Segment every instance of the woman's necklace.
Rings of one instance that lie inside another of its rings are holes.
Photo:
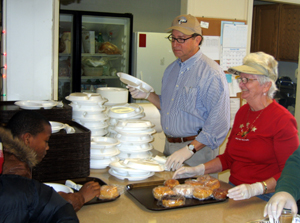
[[[245,138],[248,133],[252,131],[254,132],[258,129],[254,126],[254,124],[256,121],[260,116],[264,110],[265,109],[260,110],[262,111],[260,112],[252,123],[251,125],[248,120],[249,120],[250,108],[249,108],[247,116],[246,129],[244,132],[243,129],[244,125],[243,124],[240,126],[241,130],[240,131],[237,135],[239,135],[243,138]]]
[[[249,107],[247,118],[247,121],[246,126],[249,131],[247,132],[254,131],[255,132],[257,128],[254,126],[253,126],[255,122],[260,116],[264,110],[263,108],[259,114],[252,123],[250,126],[250,123],[248,121],[249,117],[250,109]]]

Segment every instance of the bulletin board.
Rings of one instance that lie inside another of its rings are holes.
[[[202,28],[202,33],[203,35],[212,36],[221,36],[221,22],[223,21],[240,22],[245,22],[243,23],[247,24],[247,21],[245,20],[228,19],[212,18],[201,17],[197,17],[198,20],[201,24],[201,21],[210,23],[208,29]]]
[[[215,18],[197,17],[198,20],[201,24],[201,21],[209,23],[209,25],[208,29],[204,28],[202,28],[202,35],[205,36],[221,36],[221,25],[222,21],[238,22],[242,22],[247,25],[247,21],[245,20],[227,19]],[[241,93],[237,93],[236,97],[231,97],[229,98],[235,99],[239,99],[240,101],[240,107],[242,106],[242,102]],[[216,62],[220,64],[220,61],[217,60]]]

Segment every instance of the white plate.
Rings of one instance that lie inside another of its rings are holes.
[[[74,193],[73,189],[72,189],[69,187],[65,185],[57,183],[44,183],[44,184],[53,188],[56,192],[60,192],[61,190],[61,192],[70,193]]]
[[[92,148],[92,146],[90,150],[90,154],[91,156],[95,155],[99,155],[101,156],[114,153],[117,151],[119,151],[117,147],[101,148],[103,149]]]
[[[119,133],[123,135],[133,135],[137,136],[150,134],[148,135],[150,135],[155,133],[156,131],[156,130],[152,128],[148,129],[138,130],[128,130],[120,129],[117,127],[115,127],[115,130]]]
[[[98,111],[72,111],[72,118],[75,119],[80,119],[82,118],[87,119],[91,119],[102,120],[110,118],[105,113]]]
[[[93,169],[103,169],[107,167],[112,162],[119,161],[119,158],[115,156],[107,159],[91,159],[90,162],[90,168]]]
[[[44,101],[30,100],[26,100],[24,101],[16,101],[14,104],[18,106],[23,109],[28,109],[30,110],[43,108],[46,109],[50,109],[57,105],[58,103],[54,101]]]
[[[99,127],[108,125],[108,121],[107,121],[109,118],[98,121],[92,120],[88,120],[81,118],[83,119],[74,119],[74,121],[88,128],[91,127]]]
[[[77,118],[73,117],[72,118],[74,121],[79,123],[80,125],[80,123],[95,122],[99,122],[104,121],[109,119],[109,117],[103,116],[101,117],[88,117],[90,118],[81,117]]]
[[[109,153],[105,153],[101,155],[102,154],[90,154],[91,161],[92,160],[107,159],[109,159],[116,156],[121,152],[117,149],[118,150],[116,150],[111,153],[107,152]]]
[[[121,142],[132,142],[143,143],[147,143],[153,141],[153,139],[154,139],[152,135],[147,135],[149,134],[145,135],[138,136],[128,135],[124,135],[118,134],[114,137],[117,139]]]
[[[89,105],[94,105],[98,104],[99,105],[103,105],[107,100],[106,98],[102,98],[102,96],[98,93],[76,92],[75,93],[71,93],[70,95],[65,97],[67,100],[72,101],[73,104],[86,105],[91,104]]]
[[[52,133],[55,133],[60,131],[60,130],[65,128],[65,124],[59,122],[51,121],[50,121]]]
[[[94,148],[101,149],[101,148],[105,149],[103,148],[108,148],[118,145],[120,143],[117,139],[109,137],[100,137],[96,138],[93,138],[91,142],[91,147]]]
[[[102,128],[104,129],[95,130],[91,130],[91,135],[92,139],[94,137],[99,137],[104,136],[108,133],[108,129],[106,128]]]
[[[130,103],[132,104],[127,104],[120,106],[115,106],[111,107],[108,111],[108,116],[112,118],[120,119],[124,119],[137,116],[144,112],[143,107],[140,106],[136,104],[134,104]]]
[[[121,143],[116,146],[120,151],[125,152],[132,152],[130,153],[139,152],[144,152],[149,151],[153,149],[153,145],[150,143],[144,143],[140,144],[134,143]]]
[[[153,123],[147,120],[132,119],[130,120],[118,120],[117,124],[116,125],[116,129],[122,130],[142,130],[147,129],[153,127]]]
[[[106,110],[106,106],[95,104],[88,105],[86,104],[76,104],[72,102],[72,103],[69,104],[72,108],[73,111],[97,111],[102,112]]]
[[[152,173],[151,171],[148,175],[140,176],[123,176],[118,174],[111,169],[110,168],[108,172],[113,176],[119,179],[123,180],[128,179],[130,181],[137,181],[146,179],[154,175],[153,171]]]
[[[131,75],[125,73],[119,72],[117,74],[122,82],[128,85],[129,86],[133,87],[140,90],[144,92],[154,92],[154,89],[149,85],[143,81]]]
[[[144,176],[150,173],[152,171],[147,171],[134,169],[126,167],[120,164],[120,161],[118,161],[110,163],[109,167],[115,171],[117,173],[115,174],[126,176]]]
[[[148,151],[144,152],[137,152],[133,153],[129,152],[120,152],[118,155],[118,157],[122,160],[128,159],[128,158],[132,159],[130,158],[137,159],[150,159],[152,156],[152,152]]]
[[[162,165],[157,162],[153,160],[149,160],[135,159],[125,159],[123,162],[119,162],[123,165],[127,167],[134,168],[132,169],[146,170],[156,172],[160,172],[164,171],[164,169],[163,165]]]

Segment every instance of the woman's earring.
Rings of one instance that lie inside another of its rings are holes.
[[[265,91],[263,94],[264,95],[266,95]]]

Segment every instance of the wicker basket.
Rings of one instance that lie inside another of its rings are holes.
[[[90,173],[90,144],[91,134],[90,130],[79,124],[75,122],[71,121],[65,121],[62,123],[66,123],[75,128],[75,133],[71,134],[66,134],[65,130],[62,130],[57,133],[52,134],[49,141],[49,146],[50,148],[47,152],[47,154],[42,161],[33,170],[33,178],[40,181],[47,182],[45,181],[63,180],[82,177],[88,177]]]
[[[44,116],[50,121],[56,121],[61,122],[67,120],[71,121],[72,119],[72,107],[66,104],[65,103],[63,107],[54,107],[51,109],[43,109],[33,110],[40,113]],[[1,101],[0,104],[0,123],[2,124],[6,124],[14,114],[23,109],[19,108],[19,106],[15,105],[15,101]]]

